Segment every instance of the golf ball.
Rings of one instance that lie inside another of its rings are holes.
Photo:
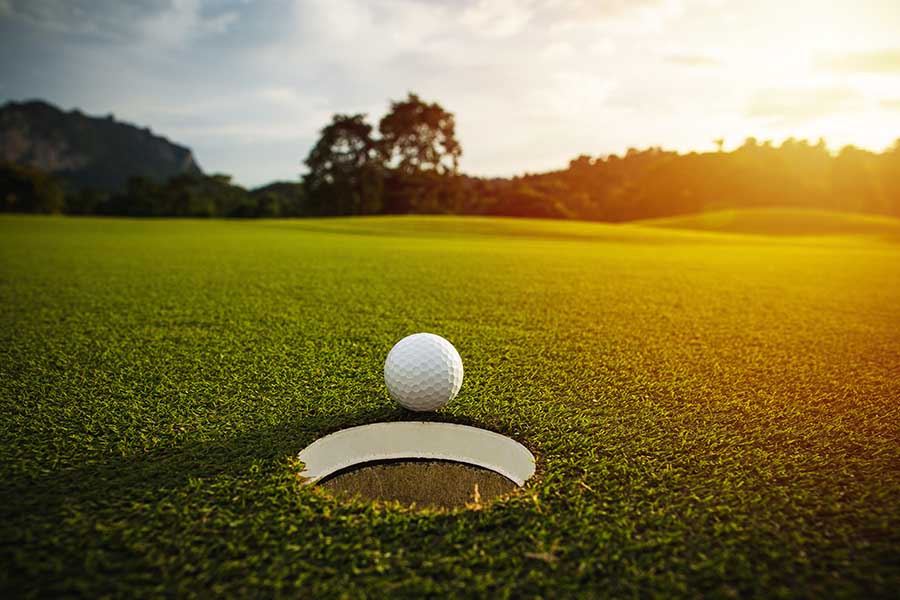
[[[418,333],[403,338],[393,346],[387,357],[384,367],[384,379],[392,398],[405,408],[415,411],[430,411],[444,406],[456,396],[461,386],[463,378],[463,365],[459,354],[451,343],[438,335],[427,333]]]

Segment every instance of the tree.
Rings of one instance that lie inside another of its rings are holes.
[[[439,174],[456,174],[458,170],[458,162],[462,151],[455,135],[455,117],[436,103],[429,104],[422,101],[416,94],[410,93],[405,101],[392,102],[390,112],[380,120],[379,129],[382,137],[381,144],[388,165],[395,167],[405,174],[414,174],[426,171],[435,172]]]
[[[140,176],[133,176],[128,179],[125,190],[111,196],[109,200],[100,207],[100,214],[133,216],[137,217],[160,216],[163,212],[164,203],[162,185],[150,179]]]
[[[380,211],[383,181],[382,160],[377,146],[371,135],[373,127],[366,123],[364,114],[348,115],[337,114],[333,118],[332,123],[321,130],[320,138],[305,161],[309,169],[303,180],[310,212],[316,215],[343,215],[376,213]]]
[[[65,214],[84,215],[95,214],[103,211],[103,207],[110,197],[110,193],[89,188],[81,188],[83,189],[71,191],[65,195]]]
[[[843,211],[858,212],[885,212],[889,201],[884,199],[880,187],[880,182],[876,176],[876,167],[875,154],[848,144],[842,148],[832,162],[832,189],[836,202],[836,208]]]
[[[55,180],[48,174],[37,169],[10,163],[2,163],[0,167],[0,211],[5,212],[36,213],[57,213],[62,211],[64,207],[64,192]]]
[[[124,191],[111,196],[108,201],[97,207],[97,212],[102,214],[135,216],[200,217],[253,216],[253,200],[245,190],[239,186],[232,184],[230,176],[222,174],[208,175],[187,173],[174,176],[162,184],[144,177],[131,177]]]
[[[249,217],[259,217],[268,218],[306,216],[303,188],[302,184],[291,182],[275,182],[249,192],[253,202],[252,209],[238,216]]]

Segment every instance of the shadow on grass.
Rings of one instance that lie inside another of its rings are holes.
[[[344,414],[331,414],[309,417],[243,433],[227,439],[188,443],[127,457],[110,457],[73,468],[67,468],[46,475],[14,477],[6,480],[0,493],[0,515],[6,528],[12,526],[23,517],[51,520],[67,506],[137,502],[186,486],[191,479],[239,475],[248,471],[252,465],[280,460],[293,456],[318,438],[341,429],[382,421],[417,420],[450,422],[478,426],[471,419],[436,413],[420,414],[390,406]]]
[[[205,506],[223,504],[233,509],[255,511],[257,507],[236,506],[231,499],[234,485],[244,490],[259,488],[261,495],[278,489],[279,481],[291,458],[317,438],[344,428],[382,421],[423,420],[478,425],[469,419],[442,413],[417,414],[390,405],[355,412],[312,415],[218,439],[175,444],[143,454],[124,457],[109,456],[47,474],[9,477],[0,486],[0,565],[0,597],[57,597],[73,595],[75,589],[93,590],[85,596],[131,596],[131,586],[159,585],[167,579],[158,552],[174,554],[194,552],[192,544],[203,538],[201,514],[183,515],[182,510],[191,510],[193,495],[185,492],[198,479],[207,480],[209,494],[198,501]],[[219,521],[217,532],[229,540],[215,540],[202,548],[211,552],[233,552],[227,528]],[[348,547],[358,542],[359,531],[345,530],[332,534]],[[424,522],[432,537],[441,531],[441,523],[451,516]],[[185,521],[168,522],[173,512],[182,516]],[[296,513],[296,506],[286,501],[283,510]],[[192,559],[180,558],[191,563],[182,574],[195,569]],[[361,504],[355,510],[369,510]]]

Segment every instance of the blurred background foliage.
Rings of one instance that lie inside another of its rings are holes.
[[[250,191],[233,183],[228,176],[191,170],[160,181],[143,175],[131,176],[122,188],[112,191],[77,184],[25,165],[0,163],[0,209],[5,212],[184,217],[231,217],[256,218],[390,214],[460,214],[590,220],[616,222],[696,213],[708,210],[777,206],[848,211],[900,217],[900,140],[881,154],[849,145],[833,153],[823,140],[812,142],[790,138],[778,145],[750,138],[733,151],[724,151],[722,140],[717,140],[718,151],[682,154],[657,147],[643,150],[629,149],[624,155],[578,156],[564,170],[506,178],[478,178],[459,173],[458,160],[463,151],[456,137],[453,114],[412,94],[394,103],[375,129],[363,114],[335,114],[304,162],[308,170],[299,182],[276,182]]]

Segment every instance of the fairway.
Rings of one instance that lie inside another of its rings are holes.
[[[255,221],[0,217],[0,532],[0,591],[4,597],[79,595],[150,596],[424,597],[714,596],[891,597],[900,586],[900,240],[896,220],[837,236],[833,214],[817,235],[761,235],[757,229],[698,231],[665,227],[458,217],[393,217]],[[475,510],[431,511],[335,499],[322,489],[300,485],[296,453],[324,434],[365,423],[421,418],[392,403],[381,376],[384,359],[396,340],[420,330],[440,334],[456,345],[466,369],[461,392],[447,407],[424,418],[477,426],[513,437],[537,456],[537,475],[522,489]]]

